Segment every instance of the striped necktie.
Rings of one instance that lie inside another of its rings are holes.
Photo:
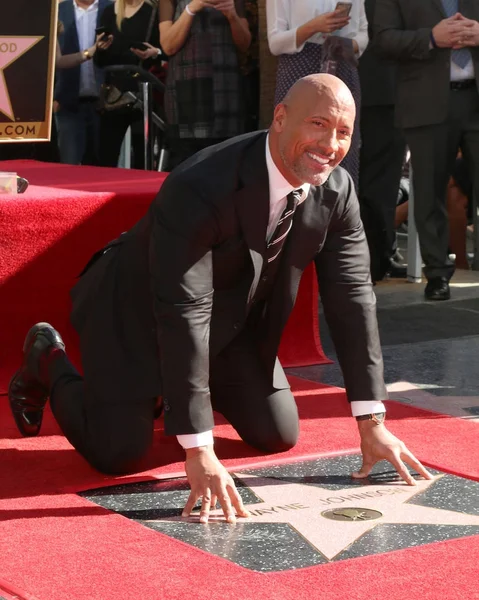
[[[275,260],[280,254],[288,234],[292,228],[293,218],[297,205],[302,199],[304,193],[302,189],[294,190],[288,194],[286,207],[282,214],[272,235],[267,245],[266,254],[268,264]]]
[[[469,49],[463,48],[465,49],[453,50],[451,52],[451,60],[458,66],[463,69],[469,62],[472,58],[471,54]],[[442,0],[444,10],[447,17],[450,17],[457,13],[459,9],[459,4],[458,0]]]

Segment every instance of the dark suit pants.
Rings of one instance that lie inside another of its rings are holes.
[[[110,398],[98,397],[93,386],[81,377],[65,356],[61,356],[50,364],[51,400],[52,411],[64,434],[70,442],[92,466],[105,473],[120,474],[141,470],[143,459],[152,445],[156,398],[133,399],[129,402],[120,402]],[[224,415],[236,430],[244,441],[264,452],[279,452],[289,449],[296,443],[299,430],[297,407],[290,389],[274,389],[261,363],[254,342],[246,329],[213,361],[210,385],[213,408]]]
[[[371,274],[374,282],[383,279],[390,265],[390,261],[395,251],[396,239],[394,223],[399,188],[405,152],[405,141],[402,131],[394,125],[394,105],[388,106],[363,106],[361,110],[361,138],[359,194],[361,213],[371,255]]]
[[[458,150],[461,147],[470,168],[470,172],[474,174],[474,195],[477,200],[479,176],[479,96],[475,86],[465,89],[451,91],[448,120],[440,124],[405,129],[406,140],[411,152],[411,161],[413,169],[414,214],[419,237],[422,258],[425,264],[424,273],[428,279],[440,276],[450,278],[454,271],[454,265],[448,257],[449,232],[446,202],[446,189],[449,178],[453,170]]]

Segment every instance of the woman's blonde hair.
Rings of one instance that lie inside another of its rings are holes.
[[[121,31],[121,26],[123,21],[125,17],[125,4],[126,4],[125,0],[115,0],[115,6],[116,22],[118,30]],[[152,6],[155,6],[155,2],[152,0],[144,0],[144,2]]]

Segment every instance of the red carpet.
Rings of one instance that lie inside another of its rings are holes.
[[[150,461],[160,463],[133,478],[107,478],[91,470],[60,435],[51,415],[47,413],[42,438],[19,439],[4,399],[0,399],[0,446],[2,450],[0,500],[0,590],[3,580],[9,583],[9,590],[23,590],[23,596],[43,600],[161,600],[166,599],[245,600],[353,600],[454,599],[469,600],[477,598],[477,567],[479,559],[479,536],[472,537],[294,571],[263,574],[250,571],[148,529],[90,503],[73,493],[83,489],[180,472],[183,466],[182,454],[174,440],[163,437],[160,420]],[[342,390],[292,378],[301,417],[301,438],[296,448],[279,456],[263,456],[242,443],[228,425],[219,424],[216,431],[218,454],[230,468],[245,467],[277,460],[289,460],[358,450],[358,438]],[[479,439],[477,425],[466,421],[430,413],[393,402],[388,402],[389,429],[406,440],[412,451],[427,465],[479,480]]]
[[[27,161],[0,161],[0,170],[12,170],[29,179],[31,185],[25,194],[16,196],[0,195],[0,313],[2,317],[2,343],[0,349],[0,382],[5,382],[17,366],[24,337],[29,327],[36,321],[49,321],[62,332],[72,357],[77,362],[75,334],[69,324],[69,291],[91,254],[132,226],[146,212],[167,174],[131,170],[79,167]],[[318,292],[313,269],[309,267],[302,280],[297,305],[284,335],[280,356],[285,367],[329,362],[323,353],[319,339],[317,316]]]

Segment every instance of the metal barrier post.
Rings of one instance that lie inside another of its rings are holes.
[[[410,183],[410,187],[408,203],[408,229],[407,252],[408,257],[407,266],[407,281],[414,283],[420,283],[422,279],[422,260],[419,243],[419,239],[414,218],[414,204],[415,200],[414,196],[413,175],[412,165],[410,165],[409,175]]]
[[[144,130],[144,170],[153,170],[153,142],[152,119],[152,96],[151,83],[147,82],[142,82],[143,102],[143,112],[144,120],[143,118]]]
[[[118,164],[118,168],[122,168],[131,169],[131,127],[129,127],[126,132],[123,141],[120,153]]]
[[[473,195],[473,229],[474,227],[473,236],[473,252],[474,252],[472,264],[472,269],[479,272],[479,201],[478,194],[474,188]]]

